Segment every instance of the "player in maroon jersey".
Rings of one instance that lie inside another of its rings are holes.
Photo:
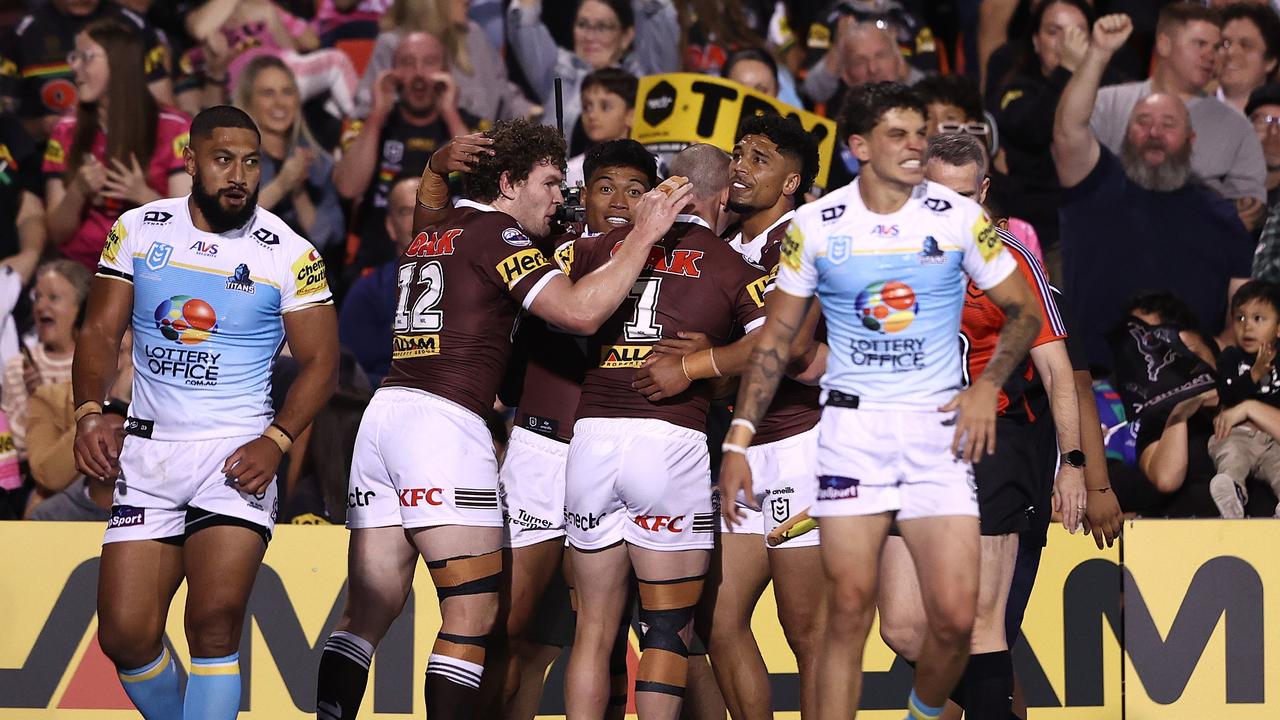
[[[720,543],[699,617],[699,630],[707,637],[713,667],[732,717],[765,719],[772,715],[767,669],[749,625],[757,601],[772,578],[779,617],[788,643],[796,657],[801,681],[800,706],[803,716],[816,712],[815,648],[821,628],[822,604],[814,601],[812,581],[822,573],[817,530],[766,551],[764,536],[808,508],[815,499],[817,424],[821,414],[818,389],[784,378],[748,453],[756,486],[720,503],[735,503],[740,523],[722,522]],[[772,275],[776,273],[782,241],[798,200],[807,192],[819,167],[817,143],[796,119],[769,114],[748,119],[740,128],[730,167],[728,208],[738,214],[737,232],[729,237],[730,246]],[[635,387],[655,401],[680,393],[693,378],[738,374],[749,357],[755,334],[726,347],[705,349],[685,356],[669,352],[639,372]]]
[[[318,707],[321,717],[354,718],[362,696],[373,649],[404,605],[418,555],[425,559],[440,598],[442,626],[427,665],[425,693],[429,718],[469,717],[475,705],[485,660],[485,642],[497,615],[503,522],[498,500],[498,464],[482,414],[491,407],[511,349],[515,321],[521,308],[573,333],[588,334],[596,330],[627,295],[656,242],[663,237],[690,193],[677,178],[665,192],[650,191],[637,203],[637,225],[628,228],[616,254],[594,272],[568,280],[534,244],[530,236],[545,237],[558,204],[565,160],[563,140],[550,128],[519,120],[499,123],[485,135],[493,141],[470,157],[463,199],[439,221],[422,225],[402,257],[391,371],[365,412],[357,438],[351,475],[348,526],[351,530],[347,605],[337,630],[327,640],[319,671]]]
[[[714,233],[728,187],[729,156],[710,145],[695,145],[676,155],[671,171],[688,176],[695,190],[691,212],[679,216],[671,232],[653,248],[650,259],[626,300],[588,341],[590,368],[586,373],[567,465],[565,515],[579,612],[575,641],[566,676],[566,708],[571,715],[600,717],[609,698],[608,659],[618,621],[624,612],[632,569],[639,583],[641,623],[646,627],[636,682],[637,708],[641,716],[678,715],[687,678],[687,653],[694,609],[700,595],[717,524],[711,498],[705,428],[711,388],[699,382],[678,396],[653,404],[632,388],[635,373],[660,339],[675,337],[678,331],[705,333],[713,344],[724,344],[738,329],[752,330],[763,322],[764,273],[748,263]],[[583,277],[610,260],[626,230],[616,230],[605,236],[579,239],[568,262],[573,278]]]

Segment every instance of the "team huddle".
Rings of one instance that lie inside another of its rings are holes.
[[[405,606],[420,556],[438,593],[441,625],[425,669],[425,706],[429,718],[515,717],[536,704],[544,668],[531,654],[552,587],[564,581],[573,612],[564,701],[569,718],[622,718],[628,703],[627,641],[637,607],[641,653],[634,675],[635,707],[642,718],[676,718],[707,661],[732,718],[772,717],[767,674],[749,627],[756,600],[772,581],[781,625],[799,666],[801,716],[848,719],[858,708],[863,647],[878,607],[884,640],[916,668],[907,718],[936,719],[950,698],[975,719],[1009,718],[1014,679],[1009,654],[1035,570],[1051,504],[1072,531],[1084,519],[1086,439],[1062,312],[1037,260],[981,208],[986,149],[965,134],[927,140],[923,101],[900,83],[878,83],[852,90],[840,122],[861,167],[857,180],[806,203],[820,166],[816,140],[793,118],[758,116],[744,121],[732,152],[696,144],[671,157],[661,183],[655,158],[631,139],[601,143],[584,159],[584,222],[559,222],[566,144],[554,129],[518,120],[455,139],[434,154],[419,185],[413,238],[399,259],[391,370],[362,417],[351,467],[347,603],[319,663],[316,706],[320,719],[357,718],[376,647]],[[81,471],[116,487],[101,563],[99,639],[134,704],[146,718],[235,718],[240,700],[238,645],[248,597],[276,519],[275,467],[334,390],[337,362],[336,318],[318,253],[272,214],[257,207],[259,135],[247,115],[223,105],[196,116],[185,158],[193,193],[126,212],[107,238],[75,360],[76,458]],[[187,632],[193,658],[184,697],[163,633],[170,601],[184,578],[188,583]],[[131,326],[137,376],[128,412],[102,405],[123,335]],[[278,414],[270,411],[270,367],[285,342],[301,368]],[[483,417],[498,398],[517,412],[501,465]],[[460,174],[463,198],[450,203],[449,175]]]

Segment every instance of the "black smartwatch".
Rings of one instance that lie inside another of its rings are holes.
[[[1086,464],[1086,456],[1081,450],[1077,449],[1061,454],[1060,458],[1062,463],[1077,468],[1084,468]]]
[[[128,415],[128,407],[129,403],[123,400],[115,398],[108,398],[102,405],[102,410],[103,414],[114,414],[127,419]]]

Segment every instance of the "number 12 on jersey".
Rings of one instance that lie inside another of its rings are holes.
[[[397,280],[398,288],[398,297],[393,329],[397,332],[439,332],[443,326],[443,312],[432,309],[441,301],[444,287],[444,280],[442,267],[438,261],[431,261],[420,265],[414,262],[406,263],[399,268]],[[416,297],[413,301],[412,313],[408,310],[411,298],[416,292]]]

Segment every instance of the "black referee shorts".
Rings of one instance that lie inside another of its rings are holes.
[[[997,417],[996,430],[996,451],[994,455],[985,455],[974,466],[979,505],[981,535],[992,536],[1023,532],[1031,526],[1028,512],[1034,503],[1034,487],[1038,484],[1036,443],[1029,424]]]

